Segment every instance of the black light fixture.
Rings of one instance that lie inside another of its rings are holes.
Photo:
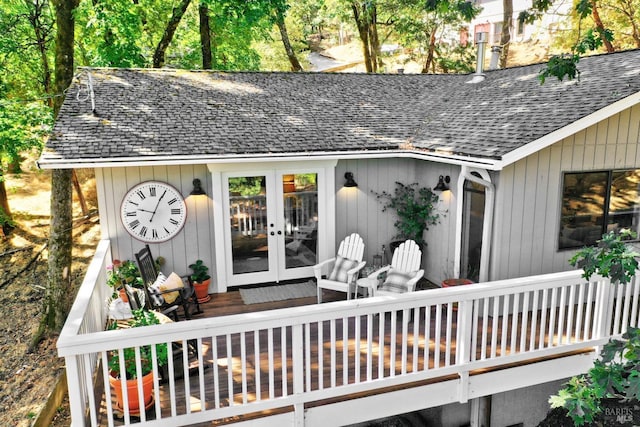
[[[345,180],[344,187],[357,187],[357,183],[354,181],[353,174],[352,172],[346,172],[344,176],[346,181]]]
[[[440,175],[438,181],[437,185],[435,186],[433,190],[436,191],[447,191],[449,190],[450,176],[446,176]]]
[[[191,195],[206,195],[206,193],[203,189],[201,184],[201,180],[196,178],[192,182],[194,187],[190,194]]]

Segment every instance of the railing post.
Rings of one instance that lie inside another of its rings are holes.
[[[68,394],[72,427],[80,427],[85,425],[85,418],[86,400],[84,397],[84,384],[79,375],[80,369],[77,358],[82,356],[66,356],[65,360]]]
[[[456,339],[456,343],[455,362],[456,366],[463,366],[470,362],[472,335],[472,317],[473,301],[464,300],[458,303],[458,319]],[[460,403],[466,403],[468,399],[468,372],[462,368],[459,372],[459,379],[460,385],[458,391]]]
[[[597,283],[596,318],[595,327],[596,325],[596,336],[593,338],[601,338],[610,335],[610,331],[612,319],[612,308],[613,304],[612,297],[616,293],[611,292],[611,284],[609,278],[599,277],[596,279]]]
[[[292,360],[293,390],[293,395],[302,395],[304,392],[304,380],[305,376],[304,365],[304,348],[303,325],[299,324],[292,325]],[[300,427],[304,426],[304,403],[299,403],[294,405],[294,425]]]

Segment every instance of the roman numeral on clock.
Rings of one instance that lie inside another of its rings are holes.
[[[177,198],[174,198],[168,201],[169,206],[170,205],[171,205],[177,202]]]
[[[141,198],[139,199],[144,200],[146,197],[142,191],[143,190],[139,190],[137,192],[136,190],[136,194]]]
[[[129,225],[131,228],[132,229],[136,229],[140,224],[141,223],[137,220],[132,221],[134,222],[129,223]]]
[[[134,212],[126,212],[126,216],[129,217],[135,217],[137,216],[137,212],[133,211]]]
[[[149,192],[151,197],[155,197],[156,195],[156,187],[150,187]]]
[[[153,239],[158,238],[158,233],[156,229],[152,229],[152,237],[155,238]]]
[[[179,208],[172,208],[171,210],[171,214],[173,215],[177,215],[181,214],[181,209]]]
[[[146,226],[143,226],[140,231],[140,235],[144,237],[146,237],[147,232],[148,230]]]

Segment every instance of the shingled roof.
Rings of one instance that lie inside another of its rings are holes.
[[[70,88],[40,162],[43,167],[98,164],[105,166],[147,161],[162,162],[202,162],[240,156],[257,157],[314,156],[346,157],[354,155],[406,152],[456,161],[502,162],[511,153],[608,108],[619,101],[637,103],[640,92],[640,49],[584,58],[579,63],[580,81],[560,82],[553,78],[540,86],[537,76],[542,64],[486,72],[486,78],[481,83],[469,83],[471,75],[351,74],[193,71],[161,69],[127,69],[83,68]]]

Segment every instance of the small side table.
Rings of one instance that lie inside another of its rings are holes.
[[[367,296],[370,297],[374,295],[376,290],[378,286],[379,281],[377,279],[373,279],[368,277],[358,279],[356,282],[355,297],[357,300],[360,288],[367,288]]]

